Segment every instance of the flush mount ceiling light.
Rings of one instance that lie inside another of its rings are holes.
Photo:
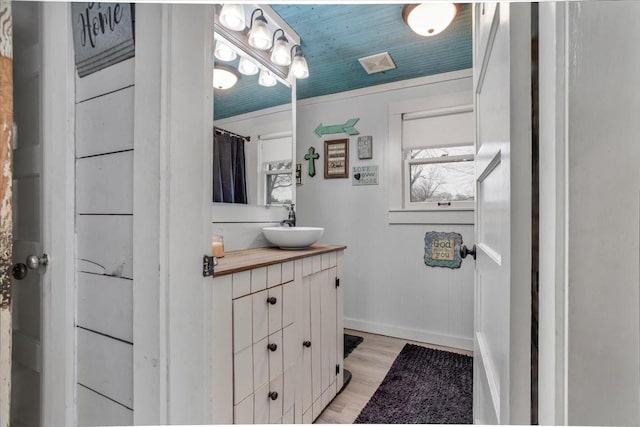
[[[262,9],[258,9],[253,10],[251,17],[251,24],[249,28],[248,43],[254,48],[262,50],[268,50],[272,44],[272,37],[271,32],[268,27],[266,18],[264,16]],[[255,13],[260,11],[260,15],[254,18]]]
[[[243,6],[239,4],[227,4],[229,3],[223,5],[219,16],[219,20],[222,25],[227,28],[231,30],[237,31],[241,31],[245,29],[245,15]]]
[[[241,57],[241,58],[238,65],[238,70],[241,74],[246,75],[255,75],[259,71],[258,67],[254,62],[249,59],[245,57]]]
[[[265,69],[261,69],[258,82],[261,86],[269,87],[273,86],[277,84],[277,80],[270,71],[269,71]]]
[[[297,50],[291,64],[290,71],[296,79],[306,79],[309,75],[309,71],[307,62],[305,58],[301,49],[300,45],[294,45],[291,49],[290,56],[297,47]]]
[[[214,57],[222,61],[231,61],[236,59],[237,53],[229,46],[223,42],[217,39],[215,46],[214,53]]]
[[[279,65],[284,66],[288,66],[291,62],[291,56],[288,44],[288,40],[285,35],[284,31],[281,29],[277,29],[273,35],[273,39],[274,39],[272,52],[270,57],[272,62]],[[278,32],[283,33],[276,39],[275,37]]]
[[[451,23],[457,12],[457,8],[455,4],[442,2],[434,2],[432,3],[412,4],[404,6],[402,14],[403,19],[408,26],[416,33],[423,36],[433,36],[443,31]]]
[[[238,80],[239,76],[236,70],[230,67],[223,65],[215,65],[213,71],[213,85],[215,89],[225,90],[230,88],[234,86]]]

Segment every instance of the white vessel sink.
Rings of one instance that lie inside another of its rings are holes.
[[[321,237],[324,231],[324,228],[318,227],[290,227],[277,226],[273,227],[264,227],[262,230],[265,237],[270,243],[283,249],[293,250],[306,248],[313,244]]]

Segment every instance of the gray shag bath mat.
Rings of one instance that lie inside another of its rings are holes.
[[[381,384],[354,423],[361,424],[367,423],[376,424],[469,424],[473,422],[472,409],[473,367],[472,357],[410,344],[406,344],[398,356]]]

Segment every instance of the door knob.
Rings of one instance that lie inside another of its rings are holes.
[[[43,254],[41,258],[35,255],[31,255],[27,257],[26,261],[26,265],[29,269],[33,270],[37,270],[40,266],[47,266],[49,261],[48,259],[48,255],[47,254]]]
[[[273,391],[268,394],[268,395],[271,400],[276,400],[278,397],[278,393],[275,391]]]
[[[275,305],[277,302],[277,298],[275,297],[269,297],[268,299],[267,297],[267,302],[272,305]]]
[[[23,263],[15,263],[12,269],[12,275],[14,279],[19,280],[23,280],[26,276],[28,272],[28,270],[27,266]]]
[[[467,255],[472,255],[474,260],[476,259],[476,245],[474,244],[471,249],[468,249],[465,245],[461,245],[460,250],[460,254],[461,258],[466,258]]]
[[[277,344],[273,343],[269,343],[271,344],[268,344],[268,349],[273,352],[277,350]]]
[[[307,340],[303,342],[303,346],[307,348],[311,347],[311,341],[310,341]]]

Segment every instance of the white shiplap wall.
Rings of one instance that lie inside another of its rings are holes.
[[[133,178],[134,57],[85,77],[76,79],[76,219],[78,270],[77,298],[77,420],[79,425],[131,425],[133,421],[133,335],[132,328],[133,256],[132,245],[133,202],[132,198]]]
[[[303,184],[297,188],[298,214],[299,225],[325,227],[322,243],[345,244],[345,326],[364,331],[454,347],[472,349],[473,319],[473,284],[474,260],[468,257],[459,269],[434,268],[424,265],[424,236],[427,231],[460,232],[467,247],[474,243],[474,222],[467,220],[459,224],[434,223],[427,217],[420,223],[403,224],[390,223],[389,196],[400,189],[390,186],[389,176],[393,168],[401,168],[401,162],[391,162],[396,156],[389,156],[389,105],[395,103],[432,97],[444,99],[462,91],[472,91],[470,72],[461,71],[441,76],[436,76],[300,101],[297,110],[297,162],[302,163]],[[360,119],[356,126],[361,135],[350,137],[349,172],[353,166],[375,165],[379,166],[379,185],[352,186],[351,179],[323,179],[324,140],[348,138],[345,134],[327,135],[321,139],[313,131],[319,123],[342,123],[355,116]],[[373,136],[373,160],[357,160],[357,136]],[[316,177],[308,177],[308,162],[302,159],[311,145],[321,156],[316,163]]]

